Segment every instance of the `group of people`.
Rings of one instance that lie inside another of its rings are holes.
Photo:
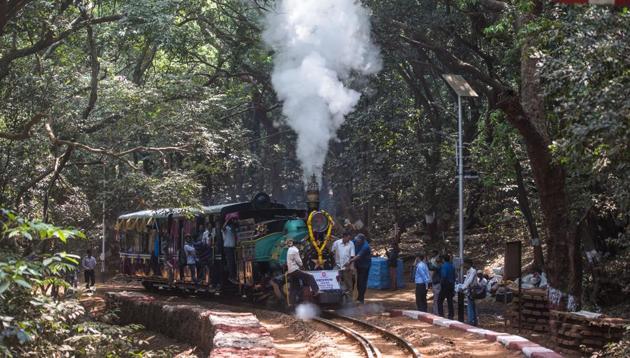
[[[417,263],[415,266],[414,275],[416,303],[418,311],[428,312],[427,295],[429,289],[433,290],[433,303],[432,312],[437,315],[444,317],[444,301],[447,301],[448,314],[447,317],[452,320],[454,316],[453,296],[460,291],[464,293],[467,301],[466,322],[471,325],[478,326],[478,321],[475,300],[478,299],[480,290],[485,291],[485,283],[483,277],[480,279],[477,271],[472,260],[469,258],[464,259],[464,267],[467,271],[463,282],[457,283],[455,268],[451,261],[451,256],[447,254],[440,255],[435,250],[430,258],[422,253],[417,256]]]
[[[371,250],[365,234],[358,234],[352,239],[352,231],[345,231],[340,239],[336,240],[331,247],[331,251],[333,255],[335,269],[339,270],[339,277],[341,289],[346,297],[351,299],[354,295],[354,289],[357,288],[357,302],[364,303],[369,271],[371,263]],[[295,302],[296,292],[302,285],[309,287],[312,296],[317,296],[319,293],[319,288],[316,281],[311,274],[302,271],[303,265],[298,248],[294,244],[293,239],[287,239],[285,242],[288,247],[287,256],[287,274],[286,278],[290,284],[289,299],[290,303]],[[279,280],[272,281],[272,285],[277,295],[279,295]]]
[[[365,235],[360,233],[352,239],[352,232],[348,230],[343,232],[342,237],[334,242],[331,248],[335,263],[335,268],[339,270],[340,280],[341,287],[347,297],[352,297],[354,292],[355,282],[357,291],[357,302],[364,303],[367,286],[369,271],[371,264],[371,249]]]
[[[236,237],[236,225],[234,220],[228,220],[222,228],[220,234],[212,223],[206,224],[204,230],[199,230],[200,234],[195,241],[189,234],[185,238],[185,243],[182,250],[179,253],[179,270],[180,280],[184,281],[186,267],[189,272],[192,281],[197,284],[205,282],[207,272],[211,274],[208,278],[208,283],[212,283],[213,287],[220,288],[224,259],[228,270],[228,280],[236,284],[236,265],[235,250],[237,238]]]

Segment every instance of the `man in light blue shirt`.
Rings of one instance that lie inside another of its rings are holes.
[[[416,288],[415,292],[416,300],[416,305],[418,310],[423,312],[427,312],[427,293],[431,280],[429,271],[426,260],[426,256],[422,253],[417,256],[418,261],[415,271],[415,280]]]

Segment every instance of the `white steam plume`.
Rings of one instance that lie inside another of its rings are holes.
[[[296,308],[295,313],[296,317],[302,320],[308,321],[313,319],[319,316],[320,312],[320,311],[319,307],[311,303],[306,303],[304,304],[299,304]]]
[[[352,74],[367,75],[377,73],[381,67],[379,51],[370,38],[369,12],[357,0],[278,0],[275,12],[266,17],[266,29],[263,35],[264,41],[275,50],[272,84],[283,104],[283,113],[286,117],[288,125],[298,134],[297,155],[302,164],[305,179],[314,174],[320,181],[329,143],[343,123],[346,115],[353,111],[360,98],[360,93],[346,86],[344,82]]]

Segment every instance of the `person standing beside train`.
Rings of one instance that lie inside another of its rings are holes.
[[[228,270],[228,280],[233,283],[237,285],[236,276],[236,260],[235,255],[236,239],[236,235],[234,221],[235,220],[231,219],[226,222],[223,228],[222,232],[223,240],[223,253],[224,253]]]
[[[354,244],[351,240],[352,233],[347,229],[342,235],[342,238],[335,241],[331,247],[331,251],[334,255],[335,265],[335,269],[340,270],[341,282],[341,287],[347,297],[351,297],[354,290],[354,269],[353,265],[350,261],[355,255],[355,249]]]
[[[84,271],[84,276],[86,285],[86,289],[90,289],[91,287],[95,285],[95,272],[94,270],[97,263],[95,258],[92,254],[91,248],[86,251],[86,256],[82,260],[82,267]]]
[[[397,290],[397,273],[398,259],[400,252],[399,246],[398,242],[394,241],[391,248],[386,252],[387,260],[387,264],[389,273],[390,281],[390,290]]]
[[[213,227],[214,231],[214,235],[210,235],[211,241],[210,247],[211,246],[213,254],[211,265],[212,286],[215,290],[219,291],[223,283],[224,274],[223,276],[224,269],[223,258],[223,243],[222,232],[215,227]]]
[[[290,298],[291,303],[294,302],[294,298],[296,295],[297,291],[300,287],[299,281],[301,280],[303,284],[308,285],[313,296],[319,295],[319,288],[313,276],[300,270],[303,265],[299,252],[299,248],[295,247],[292,239],[286,240],[286,245],[288,246],[286,264],[287,262],[287,280],[291,283]]]
[[[184,250],[186,257],[186,263],[189,269],[192,281],[196,284],[198,282],[198,278],[196,274],[197,262],[196,250],[195,250],[191,236],[187,234],[186,239],[186,243],[184,246]]]
[[[441,289],[441,278],[440,269],[443,264],[442,257],[436,252],[433,253],[435,254],[429,263],[429,267],[431,275],[432,288],[433,294],[433,314],[438,315],[440,314],[439,305],[439,300]]]
[[[355,263],[357,274],[357,289],[358,293],[357,300],[360,303],[364,303],[365,295],[371,262],[371,249],[364,234],[357,234],[353,242],[355,246],[356,256],[350,260],[350,263]]]
[[[429,271],[426,260],[426,257],[424,253],[420,253],[418,256],[418,263],[415,270],[415,282],[416,288],[415,290],[416,306],[418,310],[423,312],[427,312],[427,293],[431,280]]]
[[[473,260],[467,257],[464,261],[464,267],[467,271],[463,284],[459,288],[459,290],[464,292],[466,296],[467,302],[466,308],[467,312],[467,323],[473,326],[477,326],[478,322],[475,300],[473,291],[473,287],[478,286],[477,270],[474,266]]]
[[[195,249],[197,258],[197,279],[198,283],[204,284],[206,277],[206,272],[211,272],[212,251],[210,237],[209,233],[209,229],[206,227],[205,231],[200,235],[200,240],[196,241],[193,245]],[[208,278],[208,283],[210,283],[212,279]]]
[[[443,257],[443,262],[440,268],[441,287],[438,300],[438,314],[443,317],[444,317],[443,303],[446,298],[448,309],[448,319],[454,319],[454,311],[453,298],[455,291],[456,273],[449,254],[445,254]]]

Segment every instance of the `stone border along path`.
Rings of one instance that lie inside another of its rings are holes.
[[[178,340],[187,342],[197,346],[205,352],[210,351],[209,357],[214,358],[241,357],[249,357],[264,358],[277,356],[270,333],[266,330],[252,313],[247,313],[211,310],[194,304],[166,304],[155,297],[136,292],[106,292],[108,306],[118,308],[121,323],[140,323],[148,329],[161,333]]]
[[[509,349],[521,351],[527,358],[562,358],[563,356],[552,350],[539,345],[521,336],[511,335],[507,333],[500,333],[493,331],[476,327],[457,321],[448,319],[428,313],[412,310],[389,310],[390,317],[398,317],[402,316],[423,321],[434,325],[482,336],[487,340],[491,342],[497,341],[505,346]]]

